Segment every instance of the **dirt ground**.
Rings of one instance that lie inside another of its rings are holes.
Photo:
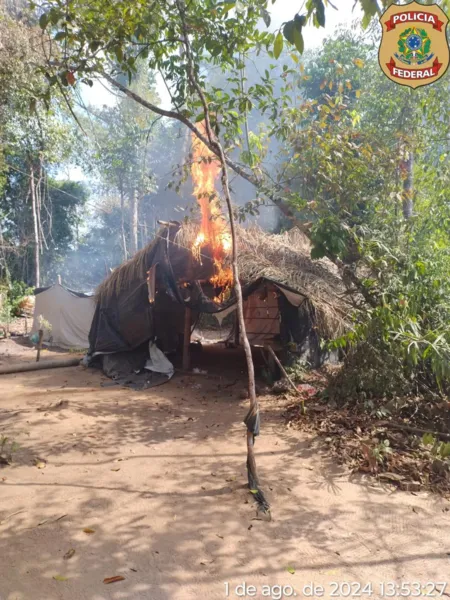
[[[449,581],[445,594],[450,596],[450,503],[426,493],[414,494],[379,487],[373,479],[361,479],[334,464],[316,437],[286,428],[282,401],[270,396],[262,396],[262,434],[255,445],[262,482],[272,504],[272,522],[260,519],[245,484],[245,430],[242,422],[248,401],[240,399],[244,383],[243,363],[213,346],[194,358],[194,366],[208,369],[208,375],[184,376],[178,373],[170,383],[140,393],[121,388],[101,387],[102,373],[77,367],[0,376],[0,434],[8,435],[20,444],[12,465],[0,468],[0,600],[211,600],[244,597],[277,599],[305,595],[305,584],[323,585],[325,599],[349,597],[344,582],[355,583],[351,591],[357,596],[358,585],[372,583],[361,596],[380,598],[392,590],[388,583]],[[13,339],[0,341],[0,364],[34,360],[34,351]],[[104,578],[123,576],[123,580],[105,585]],[[244,595],[238,583],[253,587]],[[274,585],[286,586],[284,597]],[[48,360],[54,353],[46,351],[42,360]]]

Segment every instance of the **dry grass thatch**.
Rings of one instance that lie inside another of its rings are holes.
[[[349,307],[344,299],[345,287],[334,264],[329,259],[312,260],[310,256],[311,244],[304,234],[295,228],[282,234],[269,234],[256,227],[238,229],[239,250],[239,263],[240,275],[244,281],[253,281],[261,276],[286,285],[307,297],[315,308],[317,325],[322,334],[331,337],[342,334],[346,328],[346,321],[349,311]]]
[[[262,277],[281,283],[304,295],[314,305],[317,325],[321,333],[328,337],[334,337],[343,333],[347,327],[346,321],[350,308],[345,298],[345,287],[339,275],[337,267],[328,259],[312,260],[310,255],[312,246],[306,236],[296,228],[282,234],[270,234],[256,226],[245,228],[237,225],[239,273],[242,281],[250,282]],[[198,233],[198,225],[191,222],[182,226],[177,233],[174,241],[183,247],[191,248]]]
[[[138,280],[145,281],[147,277],[147,273],[146,258],[149,251],[158,241],[158,237],[155,240],[139,251],[130,259],[115,269],[97,288],[95,296],[97,302],[107,298],[114,294],[118,294],[130,285],[132,281]]]
[[[310,256],[311,246],[309,240],[297,228],[282,234],[270,234],[257,227],[244,228],[237,226],[238,242],[238,260],[241,279],[247,283],[262,277],[284,284],[309,299],[315,308],[317,325],[322,334],[328,337],[339,335],[346,329],[346,321],[349,310],[349,306],[345,299],[345,288],[335,266],[328,259],[312,260]],[[167,229],[163,227],[154,241],[128,261],[116,269],[98,288],[97,295],[116,293],[128,286],[131,281],[136,279],[145,280],[147,271],[146,256],[156,242],[166,243]],[[171,237],[170,252],[174,257],[187,249],[191,249],[198,232],[198,224],[190,222],[181,226]]]

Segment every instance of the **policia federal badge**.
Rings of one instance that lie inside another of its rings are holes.
[[[379,63],[386,76],[393,81],[399,84],[415,88],[433,83],[444,75],[449,65],[449,47],[446,35],[446,30],[448,18],[441,8],[435,4],[429,5],[422,5],[414,1],[406,5],[391,5],[380,18],[382,29],[382,37],[379,52]]]

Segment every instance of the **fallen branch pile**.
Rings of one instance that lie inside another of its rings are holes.
[[[406,398],[400,404],[400,408],[388,415],[377,405],[370,411],[359,410],[351,403],[344,407],[340,407],[321,396],[326,396],[318,390],[318,394],[307,403],[306,413],[297,399],[286,409],[287,426],[314,432],[323,438],[330,454],[335,457],[338,463],[347,465],[353,472],[360,472],[369,474],[384,482],[388,482],[404,490],[414,492],[424,489],[429,489],[450,498],[450,461],[447,451],[450,455],[450,434],[444,430],[443,424],[449,417],[449,408],[446,402],[434,408],[434,412],[440,410],[441,418],[429,419],[429,412],[425,408],[426,403],[423,398]],[[412,406],[416,406],[416,411],[412,410]],[[320,388],[315,381],[315,388]],[[326,386],[323,382],[322,392]]]

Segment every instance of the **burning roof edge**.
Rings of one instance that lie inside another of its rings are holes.
[[[346,295],[346,290],[337,268],[329,259],[312,260],[310,255],[311,245],[304,234],[295,228],[282,234],[270,234],[257,227],[245,228],[237,225],[238,250],[238,263],[241,281],[247,284],[263,279],[282,285],[306,297],[314,305],[317,325],[322,334],[328,337],[340,336],[348,327],[351,307]],[[173,256],[191,249],[199,230],[199,225],[192,222],[182,224],[171,222],[160,229],[153,241],[140,251],[132,258],[114,270],[96,290],[97,299],[104,298],[112,293],[119,293],[133,281],[140,279],[145,285],[149,266],[147,258],[157,244],[167,244]]]

